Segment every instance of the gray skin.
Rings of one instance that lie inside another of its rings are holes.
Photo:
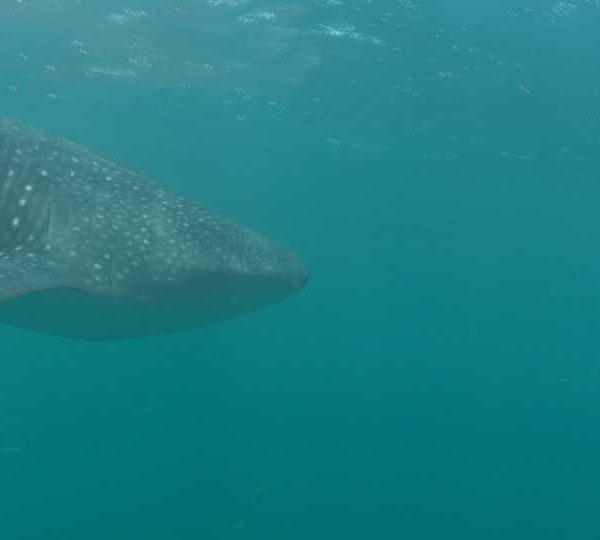
[[[235,317],[284,298],[303,286],[309,277],[306,267],[295,255],[253,232],[216,215],[199,204],[181,197],[148,179],[112,163],[69,141],[49,137],[12,121],[0,120],[0,322],[60,336],[89,340],[119,339],[173,333],[196,328]]]

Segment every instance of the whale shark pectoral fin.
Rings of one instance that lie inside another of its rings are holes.
[[[59,264],[45,253],[13,253],[0,255],[0,303],[32,293],[56,288],[67,287],[69,283],[67,272],[63,272]]]

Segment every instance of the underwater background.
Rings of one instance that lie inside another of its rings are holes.
[[[83,343],[0,326],[0,536],[3,540],[404,538],[409,539],[600,539],[600,356],[599,164],[600,0],[308,0],[301,2],[270,0],[1,0],[0,9],[0,114],[70,139],[148,175],[295,250],[311,266],[311,283],[294,297],[238,320],[182,335],[119,342]]]

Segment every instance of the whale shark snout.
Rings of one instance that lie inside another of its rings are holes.
[[[205,237],[206,244],[197,251],[202,254],[198,261],[198,273],[197,278],[200,285],[209,283],[212,290],[211,296],[215,299],[221,304],[231,305],[232,300],[240,306],[240,313],[275,302],[292,294],[303,287],[309,279],[309,271],[303,260],[290,250],[273,242],[257,233],[228,222],[217,228],[213,237]],[[232,295],[228,303],[227,295]],[[208,253],[212,250],[217,252]]]
[[[306,284],[309,277],[307,266],[296,254],[252,231],[240,228],[244,231],[239,235],[240,242],[236,249],[236,258],[241,260],[242,264],[237,267],[242,269],[242,273],[246,273],[273,282],[273,286],[278,286],[291,294]]]
[[[280,266],[280,277],[289,288],[291,292],[297,291],[306,285],[310,278],[310,273],[307,266],[304,261],[294,254],[287,252]]]

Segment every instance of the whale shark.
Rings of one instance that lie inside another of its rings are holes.
[[[0,323],[62,337],[91,341],[122,339],[178,333],[234,318],[283,299],[301,288],[308,280],[308,268],[298,256],[261,235],[218,215],[201,204],[171,191],[158,182],[98,155],[69,140],[51,136],[12,120],[0,118]]]

